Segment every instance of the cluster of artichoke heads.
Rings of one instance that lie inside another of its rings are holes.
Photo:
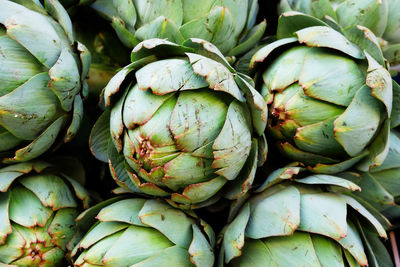
[[[264,3],[254,0],[0,0],[0,266],[194,266],[198,267],[229,266],[400,266],[400,260],[395,238],[400,219],[400,88],[394,77],[400,69],[400,0],[283,0]]]

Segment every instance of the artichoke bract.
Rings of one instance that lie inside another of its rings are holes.
[[[79,216],[77,223],[87,224],[93,217],[97,220],[75,248],[72,254],[75,266],[185,266],[212,267],[214,263],[214,255],[213,250],[215,239],[213,230],[207,223],[200,219],[189,215],[180,210],[176,209],[161,201],[138,198],[130,198],[122,200],[114,199],[103,202],[86,211]]]
[[[58,139],[68,141],[75,135],[79,127],[83,111],[82,97],[87,92],[85,79],[90,62],[90,54],[84,46],[74,41],[70,20],[66,12],[58,1],[45,1],[46,9],[37,1],[14,1],[0,0],[0,23],[0,137],[0,147],[1,157],[9,161],[27,161],[35,158],[47,151]]]
[[[224,228],[220,251],[219,266],[248,266],[250,261],[253,267],[280,266],[393,266],[391,259],[379,237],[386,238],[386,233],[382,225],[368,210],[346,193],[360,189],[356,184],[336,176],[321,174],[312,175],[297,179],[298,167],[289,167],[277,170],[270,175],[263,186],[256,191],[259,192],[247,200],[231,223]]]
[[[368,172],[362,173],[360,177],[353,180],[362,188],[362,191],[357,193],[357,195],[381,212],[385,217],[394,222],[400,219],[400,142],[400,134],[396,131],[392,129],[390,136],[390,146],[388,155],[382,165],[372,169]]]
[[[82,0],[78,1],[71,1],[82,5],[90,3],[92,8],[96,10],[104,17],[110,21],[118,36],[125,45],[133,48],[141,41],[153,38],[165,38],[180,45],[185,39],[194,38],[200,38],[213,43],[220,49],[222,53],[231,56],[243,53],[252,48],[262,36],[266,28],[266,21],[254,26],[258,10],[258,0],[250,0],[237,1],[233,0],[204,0],[200,2],[196,0],[132,0],[125,1],[117,0],[99,0],[93,1]],[[75,4],[68,0],[64,0],[66,5]]]
[[[75,246],[82,235],[75,223],[75,219],[84,208],[88,208],[90,199],[85,189],[75,180],[59,172],[57,168],[48,163],[41,161],[32,161],[16,164],[0,169],[0,265],[5,264],[9,266],[66,266],[66,257]]]
[[[354,26],[360,25],[370,29],[380,39],[379,42],[382,47],[385,57],[393,66],[400,63],[400,0],[364,0],[360,1],[354,0],[345,0],[341,1],[337,0],[281,0],[279,6],[280,12],[295,11],[303,12],[324,20],[329,23],[330,20],[334,20],[344,29]]]
[[[133,51],[131,64],[124,68],[112,78],[104,91],[105,103],[109,107],[94,126],[91,136],[91,148],[97,158],[110,163],[111,173],[119,185],[125,188],[156,196],[169,197],[173,202],[185,205],[210,203],[223,195],[229,198],[235,198],[246,192],[251,186],[254,179],[256,167],[265,161],[267,150],[266,141],[263,134],[266,124],[268,110],[265,102],[260,94],[254,89],[250,78],[235,71],[228,63],[220,52],[212,44],[200,39],[190,39],[181,46],[165,40],[151,39],[140,43]]]
[[[358,163],[358,168],[365,171],[372,167],[382,164],[388,152],[390,127],[395,127],[399,122],[399,109],[395,106],[398,100],[393,98],[393,91],[399,92],[399,86],[391,79],[379,46],[372,32],[360,26],[348,29],[346,33],[342,33],[335,27],[330,27],[324,22],[308,15],[296,12],[286,12],[279,19],[278,35],[280,39],[261,48],[252,58],[251,66],[258,74],[258,88],[270,106],[269,129],[272,135],[278,142],[279,148],[291,159],[302,163],[314,172],[335,173],[343,171]]]

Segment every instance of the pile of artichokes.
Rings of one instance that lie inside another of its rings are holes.
[[[194,266],[198,267],[251,266],[400,266],[400,259],[396,237],[400,228],[400,89],[400,77],[400,0],[204,0],[0,0],[0,266]]]

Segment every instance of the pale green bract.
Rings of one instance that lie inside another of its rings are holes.
[[[75,180],[58,171],[57,167],[42,161],[30,161],[16,164],[0,169],[0,266],[67,266],[67,257],[80,239],[82,234],[75,223],[75,219],[83,209],[88,208],[90,199],[85,189]]]
[[[27,161],[35,158],[46,152],[57,142],[71,140],[78,131],[83,112],[82,98],[87,92],[86,78],[90,63],[90,53],[83,45],[75,41],[72,31],[71,22],[66,11],[58,1],[45,1],[46,9],[37,1],[30,0],[22,1],[16,1],[0,0],[0,7],[0,141],[0,147],[1,157],[7,162]]]
[[[215,260],[213,249],[215,241],[214,232],[208,224],[199,218],[191,216],[178,209],[172,207],[162,201],[139,198],[133,198],[123,199],[118,198],[105,201],[82,213],[77,220],[78,224],[86,224],[92,220],[96,220],[91,228],[71,253],[74,260],[74,266],[135,266],[139,267],[164,266],[183,266],[212,267]]]
[[[263,134],[267,120],[267,106],[261,95],[254,89],[252,79],[235,71],[228,63],[218,49],[212,44],[200,39],[190,39],[182,45],[159,39],[151,39],[141,43],[133,50],[131,63],[114,76],[104,90],[105,104],[109,107],[96,123],[91,133],[91,148],[97,158],[109,163],[112,175],[119,185],[124,188],[170,199],[175,204],[191,208],[210,205],[222,197],[233,199],[247,192],[252,185],[255,175],[256,168],[264,162],[267,154],[267,145]]]

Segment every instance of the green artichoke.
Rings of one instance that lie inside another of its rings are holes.
[[[400,64],[400,0],[308,0],[281,0],[279,8],[280,12],[293,11],[300,11],[324,20],[328,23],[333,19],[344,29],[357,25],[360,25],[370,29],[378,38],[383,50],[385,56],[392,65]]]
[[[109,161],[112,175],[119,185],[125,188],[156,196],[167,197],[183,206],[195,204],[207,205],[224,195],[229,198],[234,198],[243,194],[250,188],[254,178],[256,167],[264,162],[267,153],[266,141],[263,134],[266,124],[268,110],[262,96],[254,89],[250,78],[234,71],[214,45],[199,39],[190,39],[181,46],[165,40],[157,39],[150,39],[139,44],[132,52],[132,63],[121,70],[109,83],[104,91],[105,103],[110,107],[99,119],[92,131],[91,138],[91,148],[97,158],[105,162]]]
[[[379,46],[372,32],[360,26],[348,29],[343,33],[322,21],[305,14],[294,12],[283,13],[279,20],[278,35],[280,39],[261,48],[252,59],[251,66],[258,73],[259,89],[270,106],[269,128],[272,135],[278,142],[279,147],[290,159],[301,162],[315,172],[326,173],[335,173],[343,171],[358,163],[358,168],[365,171],[374,166],[381,165],[386,156],[389,146],[389,129],[398,125],[400,116],[397,98],[393,99],[393,90],[398,94],[399,86],[391,79]]]
[[[266,27],[265,21],[254,27],[258,8],[258,0],[204,0],[200,2],[193,0],[130,0],[126,1],[118,0],[74,0],[64,0],[65,5],[78,4],[82,5],[90,3],[92,8],[96,10],[111,23],[121,41],[127,46],[133,48],[141,41],[153,38],[167,39],[178,44],[189,38],[200,38],[211,42],[219,48],[223,54],[231,56],[238,55],[252,48],[262,36]]]
[[[184,266],[213,267],[214,257],[213,249],[215,241],[214,233],[211,227],[201,219],[191,216],[160,201],[137,198],[130,198],[116,201],[117,199],[106,201],[97,205],[80,215],[77,222],[85,224],[96,216],[97,221],[78,244],[72,253],[75,266]]]
[[[277,170],[270,175],[263,186],[256,191],[260,192],[247,200],[234,219],[223,231],[223,239],[220,252],[219,266],[252,266],[257,267],[278,266],[393,266],[390,256],[376,233],[386,239],[386,233],[383,227],[375,217],[364,207],[347,193],[359,189],[356,184],[339,177],[322,174],[311,175],[297,180],[292,176],[299,171],[299,167],[290,167]],[[289,177],[294,180],[288,182]]]
[[[45,1],[46,9],[37,1],[30,0],[22,1],[14,1],[0,0],[0,136],[0,150],[2,158],[9,157],[6,161],[27,161],[35,158],[47,151],[58,140],[69,141],[76,133],[79,127],[83,111],[82,97],[87,93],[85,78],[87,74],[90,61],[90,54],[83,45],[75,41],[71,29],[71,22],[66,12],[58,1]]]
[[[16,164],[0,169],[0,265],[5,264],[9,266],[66,266],[66,256],[75,246],[81,235],[75,223],[75,219],[83,209],[88,207],[90,200],[86,191],[79,183],[58,171],[56,167],[42,161],[31,161]]]

